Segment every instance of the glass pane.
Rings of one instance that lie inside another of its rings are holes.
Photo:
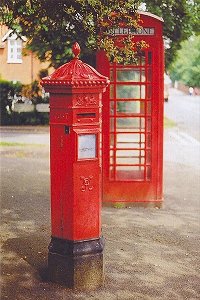
[[[115,135],[114,134],[110,134],[110,149],[113,149],[115,142]]]
[[[78,159],[95,158],[96,156],[96,135],[94,134],[84,134],[82,135],[78,135]]]
[[[122,134],[117,134],[117,148],[127,148],[123,145],[124,146],[122,147],[121,143],[122,144],[132,144],[132,148],[142,148],[141,145],[144,146],[144,134],[130,133],[120,133]],[[129,148],[131,147],[126,147]]]
[[[117,81],[128,82],[140,82],[140,70],[138,69],[139,70],[123,69],[119,69],[121,70],[117,70]]]
[[[147,99],[151,99],[152,93],[152,89],[151,85],[147,85]]]
[[[147,114],[151,114],[151,102],[149,100],[147,103]]]
[[[110,154],[110,165],[113,165],[114,163],[114,159],[113,155],[111,156]]]
[[[114,97],[114,85],[112,84],[110,84],[110,99],[113,99]]]
[[[117,101],[117,113],[121,113],[126,114],[124,113],[131,114],[129,113],[136,114],[144,113],[144,102],[136,101]]]
[[[147,123],[146,128],[147,126],[147,131],[150,132],[151,130],[151,118],[147,118]]]
[[[151,65],[152,63],[152,53],[150,52],[148,52],[148,64]]]
[[[144,138],[144,134],[140,134],[128,133],[123,133],[121,134],[117,134],[117,143],[128,143],[139,144],[144,143],[145,139]]]
[[[133,179],[140,180],[144,180],[144,167],[138,166],[117,166],[116,169],[116,179],[119,180],[135,180]]]
[[[141,69],[141,82],[145,82],[146,80],[145,69]]]
[[[115,122],[114,124],[115,120],[114,118],[110,118],[110,132],[114,132],[114,126]]]
[[[147,73],[147,81],[150,82],[152,81],[152,69],[150,68],[148,68]]]
[[[21,39],[17,39],[16,42],[17,45],[21,47],[22,43],[22,40]]]
[[[133,165],[144,164],[144,158],[136,157],[117,157],[116,162],[117,165]]]
[[[117,95],[115,96],[119,99],[145,99],[145,86],[143,85],[117,85],[116,93]]]
[[[146,139],[146,144],[147,148],[151,148],[151,134],[147,134]]]
[[[147,151],[146,152],[146,163],[149,164],[151,163],[151,151],[149,150]]]
[[[114,101],[110,101],[110,115],[114,115]]]
[[[149,166],[147,167],[146,168],[146,179],[149,180],[151,179],[151,167]]]
[[[114,179],[114,166],[110,166],[109,171],[110,179]]]
[[[132,118],[127,118],[123,117],[125,118],[117,118],[116,121],[116,130],[117,132],[136,131],[144,131],[145,125],[145,119],[143,118],[136,118],[138,117]]]
[[[113,157],[114,155],[114,151],[112,150],[110,150],[110,157]]]
[[[145,53],[143,53],[143,55],[141,57],[141,65],[145,65]]]
[[[114,72],[112,68],[110,71],[110,80],[111,82],[114,81]]]
[[[141,85],[141,99],[145,99],[145,86],[143,85]]]
[[[131,150],[117,150],[116,152],[116,156],[119,157],[139,157],[143,155],[144,155],[144,150],[135,150],[129,149]]]

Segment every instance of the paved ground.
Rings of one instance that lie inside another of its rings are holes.
[[[29,139],[27,145],[3,146],[1,150],[1,208],[2,212],[1,223],[2,266],[1,273],[2,285],[1,300],[55,300],[75,299],[86,300],[91,299],[120,300],[145,299],[179,300],[186,299],[195,300],[200,299],[200,262],[199,258],[200,246],[200,204],[199,200],[200,188],[200,170],[199,141],[183,129],[182,125],[178,123],[176,127],[165,129],[165,138],[164,191],[165,199],[163,208],[159,209],[129,208],[125,209],[103,208],[102,219],[102,225],[103,234],[106,240],[105,256],[106,278],[104,288],[91,292],[75,292],[55,284],[49,283],[46,276],[47,258],[47,248],[50,241],[49,173],[49,161],[48,128],[28,128],[24,130],[15,127],[11,132],[9,128],[1,128],[2,140],[18,142],[20,137],[25,145],[27,134]],[[180,133],[188,134],[185,138]],[[167,114],[167,106],[170,102],[165,105]],[[10,139],[12,135],[14,140]]]

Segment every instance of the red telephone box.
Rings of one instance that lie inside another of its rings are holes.
[[[101,169],[99,155],[100,150],[101,112],[101,96],[109,82],[108,78],[100,74],[90,66],[77,59],[81,49],[77,43],[73,47],[75,58],[59,68],[51,75],[42,79],[41,83],[44,87],[46,91],[50,93],[50,159],[51,181],[51,204],[52,238],[49,248],[48,265],[50,280],[60,283],[64,283],[66,286],[81,289],[88,289],[102,286],[104,277],[103,266],[103,239],[101,236]]]
[[[114,34],[120,36],[122,35],[133,34],[135,42],[141,40],[148,42],[149,47],[139,55],[135,64],[131,65],[126,65],[110,64],[103,50],[97,54],[97,70],[110,78],[110,89],[103,96],[103,119],[102,142],[103,182],[103,199],[104,203],[128,202],[128,205],[136,203],[152,203],[159,207],[163,199],[162,188],[163,148],[163,88],[164,66],[164,51],[162,34],[163,24],[163,20],[157,16],[141,11],[140,16],[143,22],[142,24],[143,28],[132,33],[129,28],[116,28]]]

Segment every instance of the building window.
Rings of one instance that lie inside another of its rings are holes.
[[[8,39],[8,63],[22,63],[22,40],[20,38],[16,39],[15,39],[12,37]]]

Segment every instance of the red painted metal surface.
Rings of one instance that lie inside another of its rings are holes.
[[[41,83],[44,87],[46,91],[50,93],[50,159],[51,181],[51,204],[52,236],[55,237],[75,241],[99,238],[101,234],[101,221],[100,217],[101,203],[101,174],[99,154],[99,147],[101,124],[101,102],[102,94],[109,82],[108,78],[98,73],[95,69],[79,60],[80,46],[76,43],[73,48],[75,58],[59,68],[50,76],[43,78]]]
[[[101,73],[110,78],[110,91],[107,90],[103,97],[103,119],[102,142],[103,182],[103,202],[161,202],[163,197],[162,190],[163,143],[163,87],[164,65],[164,54],[162,32],[162,20],[156,16],[146,13],[141,13],[141,18],[143,21],[143,28],[138,31],[134,36],[134,42],[143,39],[150,45],[138,58],[137,62],[133,65],[124,65],[109,64],[104,52],[102,51],[97,54],[97,68]],[[117,28],[114,33],[117,35],[127,34],[128,29],[124,28]]]

